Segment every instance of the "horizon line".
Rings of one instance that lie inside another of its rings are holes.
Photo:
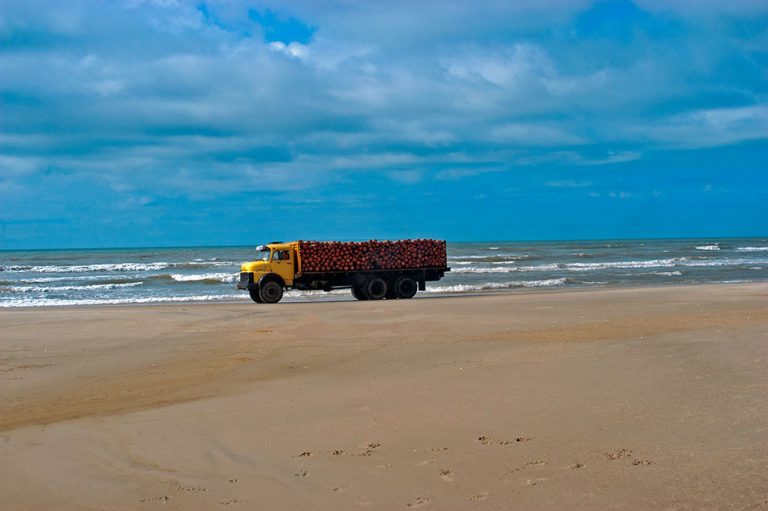
[[[703,236],[685,237],[637,237],[623,238],[617,237],[595,238],[530,239],[512,239],[504,240],[500,239],[482,240],[451,240],[447,239],[415,237],[411,238],[373,238],[337,239],[315,239],[307,238],[306,241],[331,241],[354,242],[373,240],[420,239],[438,239],[447,243],[539,243],[572,242],[619,241],[664,241],[687,240],[716,240],[768,238],[768,234],[763,235],[741,236]],[[254,245],[211,245],[207,244],[195,245],[133,246],[78,247],[17,248],[9,249],[0,248],[0,252],[67,251],[102,250],[115,250],[158,249],[162,250],[179,249],[220,248],[250,248],[264,243],[254,242]]]

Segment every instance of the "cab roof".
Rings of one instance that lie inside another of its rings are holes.
[[[260,245],[256,247],[257,251],[276,250],[285,250],[293,248],[297,242],[295,240],[290,242],[271,242],[267,244]]]

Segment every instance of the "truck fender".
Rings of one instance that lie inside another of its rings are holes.
[[[258,282],[259,286],[271,281],[275,281],[279,283],[284,289],[285,283],[283,279],[278,274],[270,273],[261,277]]]

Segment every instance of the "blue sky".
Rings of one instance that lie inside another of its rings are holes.
[[[345,239],[433,237],[461,240],[746,236],[768,235],[768,3],[752,1],[581,1],[365,2],[294,0],[253,2],[152,0],[43,2],[0,0],[0,248],[37,248],[251,244],[270,239]]]

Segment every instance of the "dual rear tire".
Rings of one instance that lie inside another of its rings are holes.
[[[393,284],[393,290],[396,297],[402,299],[410,299],[418,292],[418,285],[415,279],[405,276],[401,276],[396,279]]]
[[[416,293],[418,289],[418,285],[414,278],[402,276],[397,278],[394,282],[388,282],[379,277],[375,277],[368,280],[361,284],[352,287],[352,295],[358,300],[380,300],[384,298],[392,299],[396,298],[407,299],[412,298]]]
[[[366,297],[370,300],[380,300],[384,298],[387,294],[388,286],[387,282],[383,279],[379,278],[372,278],[367,281],[364,285],[364,290]]]
[[[363,286],[359,285],[357,285],[352,287],[352,294],[355,299],[362,301],[364,301],[368,299],[363,288]]]

